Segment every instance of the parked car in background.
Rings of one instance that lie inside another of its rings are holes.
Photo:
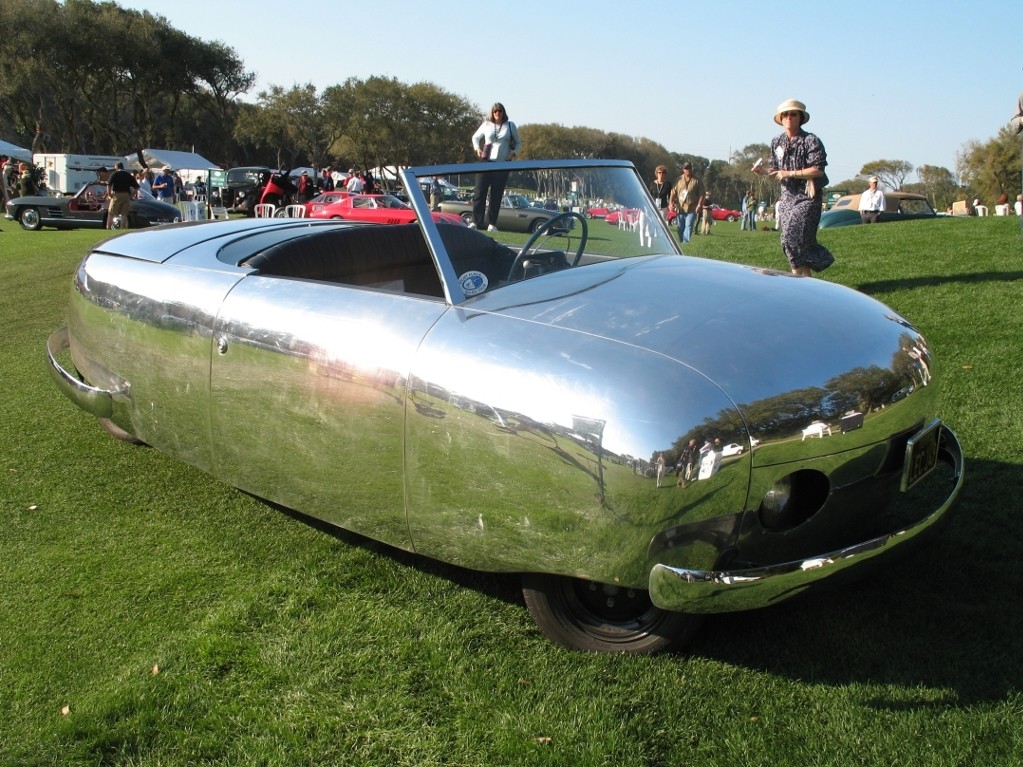
[[[880,214],[879,223],[925,219],[937,219],[938,215],[924,195],[904,192],[884,192],[886,209]],[[859,224],[861,220],[859,213],[860,194],[852,194],[841,197],[835,201],[831,208],[823,213],[819,225],[820,229]]]
[[[733,209],[724,208],[716,204],[711,204],[711,211],[713,220],[722,220],[732,222],[739,220],[741,216],[741,212]],[[669,210],[666,214],[666,219],[668,223],[674,223],[678,212]]]
[[[626,225],[638,219],[638,216],[641,211],[637,208],[621,208],[608,212],[604,217],[605,223],[615,226],[622,224]]]
[[[272,169],[265,166],[247,166],[228,169],[226,185],[223,189],[217,188],[210,190],[210,204],[214,206],[222,206],[235,213],[250,213],[253,205],[258,202],[259,192]]]
[[[716,204],[711,204],[711,215],[714,220],[722,220],[732,222],[739,220],[741,216],[741,211],[725,208]]]
[[[25,230],[36,231],[44,227],[62,229],[85,228],[105,229],[108,207],[107,186],[98,180],[85,185],[71,197],[58,197],[41,195],[15,198],[7,202],[5,215],[7,219],[18,222]],[[126,225],[134,229],[175,222],[181,219],[181,213],[176,206],[150,198],[132,198],[129,205],[129,220]]]
[[[463,567],[520,576],[525,606],[551,641],[580,650],[642,653],[686,646],[705,614],[767,607],[823,585],[844,582],[916,546],[947,515],[963,485],[962,453],[956,435],[939,420],[940,371],[921,332],[894,310],[862,293],[831,282],[685,255],[652,206],[643,178],[630,163],[616,160],[476,162],[400,171],[417,223],[380,225],[326,220],[238,218],[125,233],[96,244],[75,271],[66,322],[46,343],[49,369],[60,390],[112,433],[188,462],[257,498],[403,550]],[[638,235],[594,225],[576,211],[546,219],[530,237],[437,224],[417,180],[425,175],[508,172],[577,179],[582,187],[640,213],[650,226]],[[687,445],[706,445],[686,483],[658,487],[654,465],[675,466]],[[852,406],[863,415],[862,426],[825,439],[799,439],[814,423],[838,423]],[[817,600],[815,624],[827,633],[829,603]],[[743,450],[722,461],[717,443]],[[889,589],[913,577],[904,570]]]
[[[321,192],[311,200],[305,204],[307,217],[313,217],[313,214],[349,196],[351,194],[345,190],[337,189],[325,192]]]
[[[572,221],[564,218],[556,211],[530,206],[528,199],[523,194],[505,194],[499,211],[497,226],[499,230],[510,232],[529,233],[535,232],[552,219],[558,218],[562,228],[572,227]],[[442,212],[460,215],[467,223],[472,223],[472,202],[468,201],[445,200],[440,207]]]
[[[417,214],[410,206],[392,195],[386,194],[375,195],[346,194],[333,202],[313,205],[306,215],[310,218],[361,221],[374,223],[407,224],[416,220]],[[466,226],[464,220],[458,215],[440,212],[430,212],[436,222]]]

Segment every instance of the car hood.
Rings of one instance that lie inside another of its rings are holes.
[[[863,387],[874,385],[880,377],[895,389],[914,386],[903,351],[919,343],[926,349],[918,332],[893,310],[860,292],[813,278],[798,277],[776,271],[681,256],[660,256],[591,265],[512,285],[469,302],[464,306],[597,336],[669,357],[702,373],[721,388],[740,408],[812,387],[827,388],[855,371],[874,371],[864,377]]]

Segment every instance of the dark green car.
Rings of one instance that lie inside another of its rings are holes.
[[[901,192],[885,192],[885,210],[880,214],[879,223],[908,220],[937,218],[938,215],[924,195]],[[851,194],[838,198],[830,209],[823,213],[820,220],[819,229],[851,225],[861,223],[859,208],[860,194]]]

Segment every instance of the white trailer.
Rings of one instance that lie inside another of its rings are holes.
[[[112,173],[115,162],[124,162],[124,156],[107,156],[72,154],[50,154],[38,153],[33,155],[34,164],[43,169],[45,186],[50,189],[65,194],[73,194],[89,183],[96,180],[101,169]]]

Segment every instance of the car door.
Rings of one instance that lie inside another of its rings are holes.
[[[107,189],[105,185],[98,183],[92,183],[83,188],[72,200],[68,206],[68,217],[75,220],[91,222],[97,224],[104,223],[107,205]]]
[[[402,452],[408,370],[420,341],[447,308],[442,301],[382,290],[271,276],[251,275],[242,280],[225,300],[215,324],[211,371],[211,423],[214,458],[218,475],[251,493],[337,525],[406,549],[411,547],[404,511]]]

